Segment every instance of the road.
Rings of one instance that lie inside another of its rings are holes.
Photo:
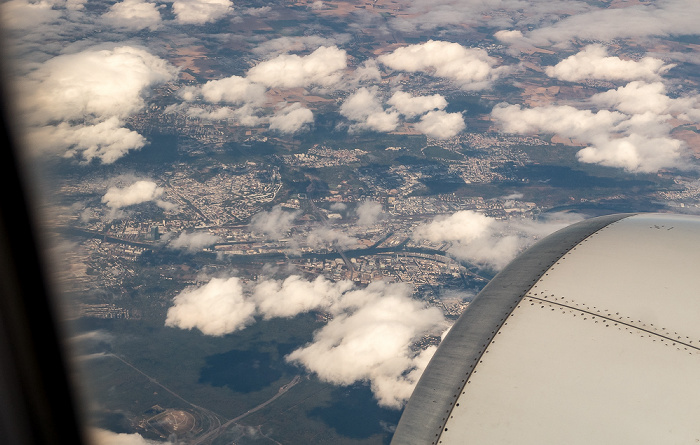
[[[208,440],[212,440],[229,427],[251,414],[260,410],[274,401],[285,393],[290,389],[301,381],[301,376],[297,375],[288,383],[280,387],[277,394],[271,397],[271,398],[238,416],[226,422],[215,429],[210,431],[204,435],[199,437],[189,444],[196,445],[203,444]]]
[[[236,423],[246,417],[262,409],[280,397],[296,385],[301,382],[302,378],[300,375],[295,376],[290,382],[280,387],[275,395],[258,405],[248,410],[242,414],[221,424],[221,416],[207,409],[192,403],[159,382],[154,378],[145,373],[123,358],[113,353],[106,353],[107,356],[115,358],[138,373],[144,376],[150,381],[198,411],[205,417],[209,419],[210,428],[207,432],[188,443],[195,445],[203,444],[216,438],[230,426]]]

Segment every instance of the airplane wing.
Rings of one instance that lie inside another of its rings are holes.
[[[414,391],[393,437],[392,444],[444,444],[463,443],[486,444],[580,444],[603,443],[625,444],[700,443],[700,266],[700,217],[662,214],[622,214],[589,219],[548,236],[518,257],[486,286],[445,337]]]

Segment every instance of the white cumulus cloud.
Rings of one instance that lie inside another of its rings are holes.
[[[266,89],[264,86],[255,83],[246,78],[238,76],[231,76],[227,78],[209,81],[200,87],[194,87],[184,88],[180,94],[186,101],[191,101],[201,97],[205,101],[211,103],[248,104],[259,105],[264,102]]]
[[[649,137],[637,134],[632,134],[628,136],[604,141],[580,150],[577,154],[577,159],[582,162],[599,164],[612,167],[620,167],[633,172],[654,172],[664,168],[673,167],[683,168],[687,166],[680,163],[685,156],[685,147],[681,141],[667,137]]]
[[[247,74],[247,79],[272,88],[289,88],[317,86],[329,86],[336,83],[340,80],[342,72],[347,66],[347,56],[345,51],[333,46],[328,47],[322,46],[306,56],[301,56],[293,54],[284,54],[258,64],[250,69]]]
[[[299,214],[299,211],[285,211],[279,206],[275,206],[269,211],[263,211],[258,213],[252,217],[250,225],[252,230],[269,236],[275,238],[279,238],[288,233],[292,226],[295,219]]]
[[[591,102],[599,106],[612,108],[628,114],[643,114],[649,112],[658,115],[671,114],[686,114],[695,118],[700,118],[700,101],[697,97],[684,97],[672,99],[667,94],[665,85],[661,82],[647,83],[640,81],[634,81],[616,89],[596,94],[591,97]]]
[[[115,187],[110,187],[102,198],[102,202],[112,209],[117,209],[139,204],[152,201],[156,201],[164,192],[162,188],[157,186],[156,182],[141,180],[123,188]]]
[[[554,66],[547,67],[546,74],[551,77],[573,82],[591,79],[632,81],[633,80],[654,80],[659,79],[660,75],[669,70],[673,66],[665,64],[662,60],[651,57],[645,57],[638,61],[621,59],[617,57],[609,56],[605,46],[597,44],[588,46],[578,53],[563,60]]]
[[[189,233],[183,232],[177,237],[168,242],[168,247],[175,249],[181,249],[191,253],[199,251],[216,243],[221,241],[221,237],[205,232],[195,232]]]
[[[436,308],[425,308],[423,304],[410,298],[411,288],[405,284],[387,284],[383,282],[374,282],[366,288],[345,293],[331,309],[334,319],[315,333],[311,343],[289,354],[288,360],[302,365],[323,380],[340,385],[347,385],[360,381],[368,382],[379,404],[386,407],[399,408],[410,396],[429,358],[434,352],[434,348],[415,353],[410,346],[423,335],[430,333],[439,335],[446,327],[442,312]]]
[[[116,28],[120,28],[130,30],[136,30],[147,29],[154,30],[159,28],[162,23],[161,15],[156,4],[141,0],[124,0],[114,4],[109,9],[109,11],[102,16],[104,22]]]
[[[233,3],[229,0],[175,0],[172,7],[178,22],[184,24],[202,24],[215,21],[224,17],[233,11]]]
[[[309,35],[289,37],[285,36],[264,41],[251,50],[252,52],[260,55],[275,56],[286,53],[306,51],[323,46],[330,47],[342,43],[347,43],[350,39],[350,35],[344,34],[337,34],[330,37],[324,37],[316,35]]]
[[[306,243],[313,248],[322,248],[331,249],[335,248],[346,249],[351,247],[357,245],[357,239],[343,232],[332,229],[328,227],[320,226],[311,230],[307,236]]]
[[[144,95],[149,87],[173,79],[177,70],[163,60],[140,48],[123,46],[112,49],[90,49],[76,53],[57,56],[44,62],[19,82],[18,89],[23,98],[19,103],[32,141],[48,152],[62,152],[66,155],[90,160],[96,158],[108,163],[113,162],[129,151],[143,147],[145,140],[140,135],[123,127],[123,119],[139,111],[145,106]]]
[[[425,72],[440,77],[449,79],[465,90],[478,90],[486,88],[501,74],[504,68],[495,68],[496,60],[488,55],[485,50],[476,48],[468,48],[456,43],[430,40],[424,43],[411,45],[399,48],[390,53],[378,57],[379,62],[394,70],[412,72]]]
[[[277,317],[292,317],[301,313],[322,310],[326,311],[330,309],[331,305],[340,299],[341,295],[354,287],[352,281],[346,280],[334,283],[320,276],[310,282],[299,276],[293,275],[281,281],[275,280],[265,280],[259,283],[255,288],[252,298],[256,303],[259,311],[266,320]]]
[[[399,124],[399,112],[385,109],[377,95],[377,88],[368,88],[362,87],[344,101],[340,108],[340,114],[354,122],[350,128],[351,131],[364,130],[368,130],[380,132],[387,132],[395,130]]]
[[[88,163],[95,159],[99,160],[105,164],[111,164],[132,150],[140,149],[146,145],[146,139],[138,133],[124,127],[122,121],[116,117],[112,117],[104,121],[91,125],[74,125],[64,122],[54,125],[30,127],[25,136],[31,149],[41,152],[54,153],[69,158],[77,157],[82,159],[84,163]]]
[[[430,111],[437,110],[442,110],[447,106],[447,102],[443,95],[437,94],[429,96],[414,96],[409,93],[397,90],[387,102],[387,103],[395,108],[401,114],[408,118],[416,117]]]
[[[140,48],[124,46],[108,50],[87,50],[74,54],[60,55],[45,62],[29,75],[22,87],[28,93],[21,104],[28,111],[33,122],[46,123],[57,120],[71,120],[89,118],[126,117],[142,109],[144,105],[143,93],[150,86],[168,81],[174,78],[176,70],[165,61]]]
[[[650,83],[636,80],[620,87],[596,94],[589,98],[587,103],[596,107],[599,111],[583,110],[567,105],[550,105],[525,109],[516,105],[499,104],[492,111],[492,116],[506,132],[526,134],[531,133],[553,133],[566,138],[572,138],[588,146],[577,153],[578,161],[586,163],[592,163],[621,168],[631,172],[653,172],[668,168],[688,169],[692,166],[690,154],[686,143],[672,137],[672,120],[677,120],[694,123],[700,122],[700,96],[684,96],[673,98],[667,94],[665,85],[660,81]]]
[[[523,250],[538,239],[552,232],[582,219],[582,215],[572,214],[557,214],[549,215],[547,219],[541,221],[525,220],[500,220],[472,211],[466,210],[457,212],[448,216],[439,216],[429,223],[419,225],[412,234],[412,238],[416,240],[425,240],[437,243],[449,242],[453,245],[448,249],[448,253],[458,259],[465,260],[492,270],[501,270]]]
[[[608,133],[613,126],[628,118],[624,113],[605,110],[595,112],[588,110],[580,110],[571,106],[558,106],[554,105],[531,108],[523,108],[517,105],[500,104],[492,109],[492,115],[502,126],[505,131],[511,133],[535,133],[539,131],[549,133],[556,133],[564,137],[580,139],[584,141],[589,141],[595,136]]]
[[[174,305],[168,309],[165,325],[185,329],[199,329],[204,335],[221,336],[242,329],[253,323],[256,310],[255,304],[245,298],[241,281],[235,277],[226,279],[213,278],[203,286],[185,289],[174,298]]]
[[[360,203],[355,210],[357,214],[358,218],[358,224],[362,226],[366,226],[375,224],[379,220],[383,213],[382,205],[378,202],[371,200],[365,200]]]
[[[466,128],[462,114],[457,112],[453,113],[448,113],[441,110],[431,111],[422,116],[418,123],[413,124],[414,128],[427,136],[440,139],[447,139],[455,136]]]
[[[627,6],[626,2],[620,2],[624,7],[615,7],[597,8],[578,14],[573,14],[566,17],[549,26],[538,28],[526,34],[526,38],[535,45],[546,45],[567,43],[573,40],[610,41],[620,38],[640,39],[649,36],[661,36],[687,34],[699,34],[696,19],[700,14],[700,3],[693,0],[659,0],[659,1],[644,3],[640,2]]]
[[[304,107],[299,103],[293,103],[280,108],[275,114],[269,118],[269,128],[283,133],[292,134],[307,129],[314,121],[313,112],[310,110]]]
[[[48,1],[42,1],[34,2],[27,0],[10,0],[0,4],[0,13],[3,19],[3,27],[14,30],[30,30],[47,23],[56,21],[60,18],[62,14],[59,10],[54,8],[52,2]]]

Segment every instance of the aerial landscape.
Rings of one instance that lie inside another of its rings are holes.
[[[90,438],[95,444],[170,443],[197,444],[388,444],[414,386],[445,333],[483,287],[520,252],[552,232],[585,218],[621,212],[700,213],[700,4],[694,0],[433,0],[236,0],[103,0],[8,0],[0,4],[18,136],[35,194],[53,279]]]

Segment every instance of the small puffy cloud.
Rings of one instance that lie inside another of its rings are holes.
[[[447,106],[447,102],[443,95],[437,94],[429,96],[414,96],[409,93],[397,91],[392,96],[386,103],[390,105],[403,115],[408,118],[416,117],[430,111],[438,110],[442,110]]]
[[[438,111],[431,111],[421,117],[420,121],[413,125],[414,128],[427,136],[440,139],[447,139],[455,136],[465,129],[466,127],[461,113],[448,113],[439,109]]]
[[[29,146],[34,150],[42,152],[52,152],[67,158],[77,157],[88,163],[95,159],[99,160],[105,164],[110,164],[121,158],[130,151],[140,149],[146,145],[146,139],[138,133],[124,127],[122,122],[116,116],[92,125],[74,125],[64,122],[54,126],[49,125],[29,128],[26,136]]]
[[[200,87],[194,87],[184,88],[180,94],[186,101],[191,101],[201,97],[206,102],[211,103],[246,104],[261,105],[265,100],[266,87],[255,83],[246,78],[238,76],[231,76],[227,78],[209,81]]]
[[[172,5],[177,21],[182,24],[193,24],[198,25],[219,20],[233,11],[233,3],[229,0],[175,0]]]
[[[299,132],[309,127],[314,121],[314,119],[312,111],[304,107],[299,103],[294,103],[285,106],[279,110],[272,116],[269,119],[269,128],[280,132],[290,134]]]
[[[615,125],[627,118],[623,113],[601,110],[595,113],[589,110],[580,110],[570,106],[547,106],[524,109],[517,105],[500,104],[493,109],[491,114],[501,125],[506,132],[524,134],[541,132],[556,133],[564,137],[581,139],[587,141],[593,137],[601,134],[606,134]]]
[[[399,124],[399,113],[395,111],[385,111],[383,106],[377,95],[377,89],[362,87],[344,101],[340,108],[340,114],[356,123],[350,126],[351,131],[362,130],[368,130],[380,132],[387,132],[395,130]]]
[[[341,202],[335,202],[337,203],[333,203],[330,207],[330,210],[339,212],[344,211],[347,209],[347,205]]]
[[[631,81],[632,80],[656,80],[673,66],[667,65],[659,58],[645,57],[638,61],[621,59],[618,57],[608,56],[607,49],[602,45],[588,45],[584,50],[565,59],[554,66],[547,67],[546,72],[548,76],[568,81],[575,82],[590,79]]]
[[[299,211],[288,212],[284,210],[279,206],[275,206],[269,211],[259,212],[251,218],[250,226],[252,230],[269,236],[275,238],[279,238],[288,233],[292,226],[295,218],[299,215]]]
[[[322,276],[318,276],[314,281],[308,281],[299,276],[293,275],[282,281],[274,280],[265,280],[259,283],[255,288],[252,298],[256,303],[259,311],[266,320],[277,317],[292,317],[298,314],[313,311],[326,311],[330,309],[331,305],[340,299],[341,295],[354,287],[352,281],[346,280],[334,283],[326,279]]]
[[[199,329],[204,335],[221,336],[242,329],[254,322],[255,304],[245,298],[241,281],[235,277],[225,279],[213,278],[205,285],[186,289],[174,298],[174,305],[168,309],[165,325],[185,329]]]
[[[577,153],[577,159],[581,162],[599,164],[612,167],[620,167],[633,172],[643,172],[650,173],[665,168],[672,167],[683,168],[688,166],[682,163],[685,153],[685,148],[682,142],[668,137],[649,137],[636,134],[632,134],[628,136],[605,141],[583,149]]]
[[[156,4],[141,0],[125,0],[114,4],[110,7],[108,12],[102,15],[102,20],[111,26],[118,28],[136,31],[147,28],[151,30],[158,29],[162,23],[161,15]]]
[[[185,104],[174,105],[169,107],[163,112],[170,113],[183,112],[188,116],[205,120],[234,120],[238,125],[253,126],[262,123],[264,119],[259,116],[260,110],[257,106],[246,104],[237,108],[225,107],[207,107],[193,106],[189,107]]]
[[[364,62],[353,71],[351,82],[353,85],[358,84],[370,84],[380,82],[382,77],[376,60],[371,59]]]
[[[271,13],[272,9],[270,6],[261,6],[263,7],[253,8],[247,8],[242,11],[243,14],[256,17],[260,17],[268,15]]]
[[[216,243],[221,241],[221,237],[205,232],[197,232],[189,233],[183,232],[176,238],[168,242],[168,247],[175,249],[181,249],[191,253],[196,252],[213,245]]]
[[[456,240],[467,243],[473,241],[481,236],[489,230],[496,220],[485,215],[472,211],[460,211],[448,216],[444,216],[436,217],[431,223],[419,225],[412,234],[414,239],[422,240],[422,239],[438,243]]]
[[[205,120],[210,120],[214,121],[221,120],[234,119],[237,115],[237,111],[229,107],[208,108],[192,107],[186,108],[185,114],[188,116]]]
[[[291,54],[284,54],[260,63],[249,70],[247,76],[248,80],[273,88],[289,88],[317,86],[329,86],[336,83],[340,80],[342,72],[347,66],[347,56],[345,51],[339,49],[335,46],[328,47],[322,46],[306,56],[302,56]]]
[[[336,248],[345,249],[357,245],[357,239],[342,232],[326,227],[317,227],[312,229],[307,236],[306,243],[310,246],[316,248],[324,248],[331,249]]]
[[[338,34],[331,37],[324,37],[315,35],[299,36],[290,37],[286,36],[264,41],[251,50],[254,54],[271,56],[272,55],[276,56],[285,53],[306,51],[324,46],[329,47],[342,43],[347,43],[350,39],[350,35],[346,34]]]
[[[466,48],[456,43],[430,40],[431,41],[399,48],[392,52],[378,57],[379,62],[394,70],[412,72],[426,72],[436,76],[449,79],[465,90],[479,90],[489,87],[492,81],[496,79],[504,69],[494,67],[497,61],[490,57],[486,51],[476,48]]]
[[[357,206],[356,211],[358,218],[358,224],[364,226],[373,225],[379,220],[383,213],[382,205],[378,202],[370,200],[365,200]]]
[[[581,215],[571,214],[558,214],[548,215],[547,219],[541,221],[525,220],[511,220],[503,221],[472,211],[459,211],[451,215],[437,217],[429,223],[417,226],[411,237],[416,240],[425,240],[436,243],[451,242],[452,246],[448,249],[448,253],[458,259],[469,261],[487,269],[496,270],[502,269],[524,249],[534,243],[537,239],[577,221],[583,219]]]
[[[494,37],[500,41],[506,43],[516,42],[523,39],[523,33],[518,30],[501,30],[494,33]]]
[[[116,433],[111,431],[97,428],[92,428],[88,430],[88,436],[91,444],[98,445],[160,445],[164,443],[160,441],[154,441],[146,439],[139,434]]]
[[[671,111],[671,107],[674,102],[671,98],[666,95],[666,88],[662,82],[647,83],[639,81],[635,81],[616,89],[597,94],[591,97],[591,102],[599,106],[614,108],[622,112],[629,114],[643,114],[648,112],[652,112],[656,114],[664,114]]]
[[[155,182],[143,180],[140,180],[124,188],[114,187],[110,187],[102,198],[102,202],[112,209],[118,209],[147,202],[155,201],[165,192],[162,188],[157,186]]]

